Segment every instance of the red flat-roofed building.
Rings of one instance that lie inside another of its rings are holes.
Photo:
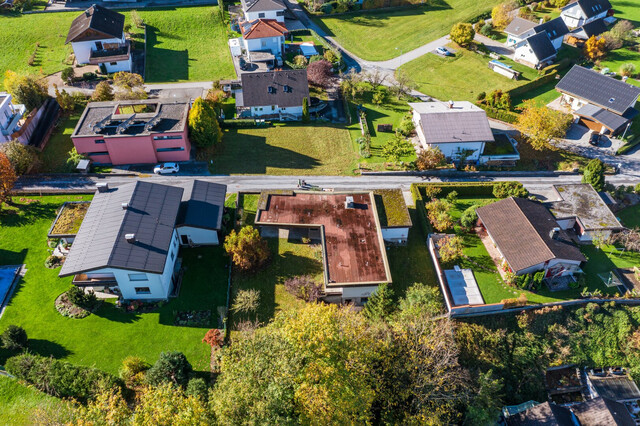
[[[392,281],[375,201],[372,193],[291,193],[263,193],[260,199],[255,224],[260,227],[263,235],[274,235],[282,230],[296,231],[298,236],[306,236],[321,243],[323,251],[325,301],[352,302],[356,304],[364,303],[380,283],[388,283]]]

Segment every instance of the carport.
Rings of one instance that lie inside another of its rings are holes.
[[[612,112],[594,105],[586,104],[573,113],[579,117],[578,123],[586,127],[595,132],[602,133],[608,133],[613,135],[620,131],[629,121],[632,117],[621,116]]]

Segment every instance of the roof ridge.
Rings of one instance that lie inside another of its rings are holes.
[[[551,254],[551,258],[549,260],[557,258],[555,254],[549,247],[545,240],[542,237],[537,229],[533,225],[522,209],[518,202],[516,202],[515,197],[509,197],[515,205],[520,213],[524,218],[526,223],[533,229],[535,233],[543,244],[547,251]],[[533,203],[533,201],[522,199],[524,200]]]

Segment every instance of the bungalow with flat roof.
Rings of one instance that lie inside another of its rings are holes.
[[[225,186],[196,180],[184,188],[141,181],[112,188],[107,184],[100,185],[87,211],[60,272],[59,277],[74,276],[73,284],[98,290],[109,289],[127,299],[165,300],[176,290],[180,277],[180,263],[178,253],[180,245],[207,244],[218,244],[221,218],[226,190]]]
[[[323,292],[325,301],[364,304],[380,284],[392,281],[379,219],[373,192],[336,193],[280,192],[275,193],[263,192],[259,200],[255,223],[263,236],[290,238],[309,238],[320,243],[323,249],[324,283]]]
[[[587,23],[591,22],[598,19],[607,17],[612,9],[612,6],[609,0],[576,0],[561,8],[561,12],[560,16],[569,28],[575,28],[580,27]]]
[[[253,73],[245,73],[241,75],[242,90],[236,93],[236,108],[238,116],[244,118],[261,118],[275,120],[302,120],[302,105],[305,98],[309,99],[309,87],[306,70],[301,70],[287,70]]]
[[[124,30],[125,16],[119,13],[98,5],[93,5],[73,20],[66,39],[65,44],[71,43],[77,64],[103,65],[108,73],[112,73],[120,71],[131,71],[132,65],[131,43],[126,38]]]
[[[380,189],[373,191],[377,210],[379,217],[382,235],[385,242],[401,245],[406,245],[408,240],[409,232],[412,225],[412,221],[401,189]]]
[[[569,239],[546,207],[540,203],[526,199],[510,197],[476,209],[480,223],[499,252],[511,271],[518,275],[540,271],[545,271],[545,278],[553,278],[570,275],[581,271],[580,266],[586,259],[580,251]]]
[[[565,230],[572,229],[577,235],[580,241],[590,242],[595,238],[605,240],[614,232],[625,229],[601,197],[590,184],[559,184],[553,186],[559,200],[550,203],[550,209],[561,229]]]
[[[570,108],[578,123],[595,132],[604,133],[615,135],[623,131],[639,113],[634,107],[640,94],[640,88],[575,64],[571,69],[556,85],[556,90],[562,94],[561,103]]]
[[[163,162],[188,161],[190,157],[191,145],[188,138],[188,129],[187,122],[190,105],[190,99],[177,99],[161,98],[129,101],[92,102],[88,103],[73,132],[71,138],[78,152],[90,158],[94,163],[119,165],[128,164],[145,164]]]

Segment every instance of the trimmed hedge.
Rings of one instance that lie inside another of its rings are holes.
[[[538,78],[532,81],[531,82],[507,91],[512,99],[516,96],[530,91],[546,84],[555,79],[558,74],[557,70],[553,70],[548,74]]]
[[[491,118],[512,124],[517,121],[518,115],[512,112],[491,107],[481,103],[477,103],[478,106],[484,110],[489,118]]]
[[[223,128],[251,128],[258,127],[255,119],[228,119],[222,121],[221,126]],[[271,126],[271,122],[266,122],[260,126],[267,126],[267,127]]]
[[[438,195],[439,198],[447,196],[450,192],[456,191],[459,196],[482,196],[493,197],[493,188],[497,182],[439,182],[437,183],[413,184],[411,185],[419,188],[420,194],[423,199],[425,195],[424,190],[425,187],[437,187],[441,188],[441,192]]]
[[[5,368],[16,377],[33,385],[38,389],[44,392],[57,397],[72,397],[84,401],[104,390],[118,388],[124,390],[124,383],[119,378],[95,368],[77,366],[67,362],[28,353],[24,353],[10,358],[6,361]]]

